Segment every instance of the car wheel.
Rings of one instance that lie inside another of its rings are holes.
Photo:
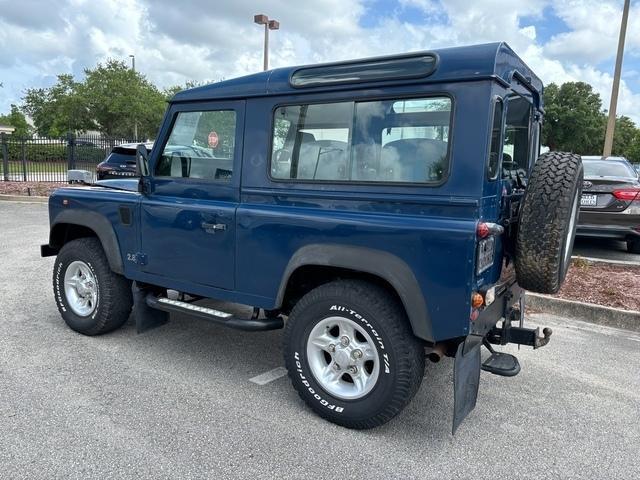
[[[112,272],[100,241],[96,238],[80,238],[67,243],[62,248],[56,258],[53,275],[54,296],[60,313],[69,327],[78,332],[87,335],[97,335],[117,329],[126,322],[130,314],[133,302],[130,281]]]
[[[627,242],[627,249],[629,253],[638,254],[640,254],[640,240],[630,240],[628,241]]]
[[[583,176],[583,168],[580,156],[571,153],[549,152],[540,156],[533,169],[526,190],[521,209],[516,241],[515,256],[515,265],[518,282],[524,289],[539,293],[552,294],[559,290],[569,268],[578,218]]]
[[[309,407],[322,417],[336,424],[355,429],[368,429],[384,424],[400,413],[417,392],[424,374],[424,345],[413,335],[402,305],[383,288],[363,281],[341,280],[320,286],[307,294],[295,306],[286,324],[284,351],[286,367],[294,387]]]

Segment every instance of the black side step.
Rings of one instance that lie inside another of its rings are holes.
[[[150,293],[146,297],[146,304],[151,308],[170,313],[178,313],[185,314],[216,323],[231,328],[247,331],[262,331],[280,329],[284,327],[284,321],[281,316],[270,318],[247,318],[237,317],[230,313],[220,311],[215,309],[177,300],[170,299],[165,297],[158,297]]]
[[[496,375],[510,377],[517,375],[521,369],[518,359],[513,355],[501,352],[498,352],[493,349],[487,341],[483,344],[487,347],[491,354],[482,364],[481,368],[483,370]]]

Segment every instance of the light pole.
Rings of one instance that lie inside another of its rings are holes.
[[[137,141],[138,139],[137,122],[137,118],[134,118],[134,140]],[[135,63],[135,55],[131,54],[129,56],[131,59],[132,67],[131,67],[133,72],[135,73],[136,72]]]
[[[269,38],[269,30],[278,30],[280,25],[278,21],[274,20],[270,20],[267,15],[261,14],[254,16],[254,23],[261,25],[264,25],[264,45],[263,64],[263,68],[265,71],[268,70],[268,60]]]
[[[615,131],[616,112],[622,63],[623,57],[628,15],[629,12],[630,0],[625,0],[621,24],[614,75],[611,98],[603,152],[603,158],[611,156],[613,143],[614,129]]]

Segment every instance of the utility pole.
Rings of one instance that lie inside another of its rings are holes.
[[[137,121],[137,118],[134,118],[134,141],[138,141]],[[131,54],[128,56],[131,58],[132,66],[132,70],[135,74],[136,71],[135,64],[135,55]]]
[[[625,0],[620,30],[612,90],[611,98],[604,144],[603,154],[603,158],[611,157],[616,117],[616,112],[622,63],[623,58],[628,16],[630,4],[630,0]]]
[[[261,25],[264,25],[264,41],[263,64],[263,68],[265,71],[268,70],[268,66],[269,42],[269,30],[278,30],[280,25],[278,21],[274,20],[270,20],[267,15],[262,14],[254,15],[254,23]]]

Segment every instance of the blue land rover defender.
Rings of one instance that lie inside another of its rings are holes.
[[[481,369],[510,377],[521,370],[516,357],[495,351],[492,346],[515,343],[539,348],[547,343],[552,331],[524,328],[523,289],[551,294],[561,288],[570,260],[582,183],[581,157],[564,153],[539,154],[543,110],[541,81],[505,43],[497,43],[335,63],[277,69],[180,92],[171,100],[151,153],[142,144],[136,153],[139,178],[99,181],[89,186],[59,189],[49,198],[50,238],[41,255],[57,255],[53,275],[54,298],[67,325],[86,336],[106,333],[123,325],[132,313],[139,332],[165,322],[170,312],[185,313],[233,328],[253,331],[283,328],[284,360],[293,386],[310,408],[326,419],[349,428],[371,428],[389,421],[409,403],[423,380],[425,358],[454,357],[454,430],[475,405]],[[221,307],[220,301],[253,307],[253,315],[238,316]],[[480,348],[484,345],[491,355],[481,364]]]

